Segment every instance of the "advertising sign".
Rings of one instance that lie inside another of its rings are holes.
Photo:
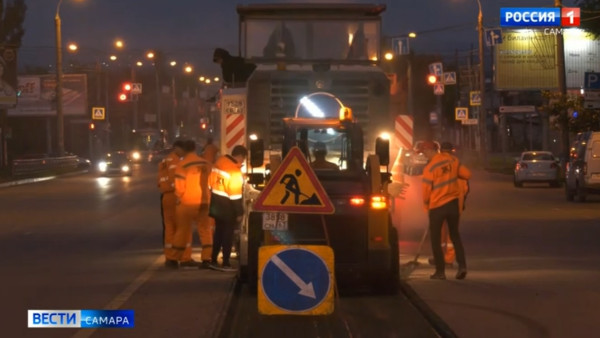
[[[551,34],[544,34],[544,30],[518,29],[503,29],[502,44],[498,44],[495,49],[496,71],[496,90],[530,90],[553,89],[558,88],[558,72],[556,66],[556,36]]]
[[[8,116],[56,116],[56,76],[52,74],[36,75],[18,76],[18,89],[20,95],[16,107],[8,110]],[[65,116],[79,116],[88,114],[87,101],[87,78],[85,74],[65,74],[63,77],[63,112]]]

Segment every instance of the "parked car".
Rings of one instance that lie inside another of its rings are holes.
[[[569,159],[566,165],[565,176],[565,187],[566,197],[568,201],[573,201],[577,195],[577,201],[584,202],[588,194],[600,194],[600,132],[584,132],[577,135],[575,140],[571,146]]]
[[[534,183],[537,182],[545,182],[549,183],[551,187],[559,187],[561,183],[560,178],[559,160],[550,152],[546,151],[526,151],[521,154],[515,166],[514,173],[514,187],[522,187],[523,183],[528,182]]]
[[[97,164],[97,168],[100,175],[107,175],[114,174],[132,176],[132,163],[127,153],[123,151],[118,151],[106,154]]]

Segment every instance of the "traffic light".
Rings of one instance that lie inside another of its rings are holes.
[[[131,101],[131,94],[132,86],[131,82],[124,82],[122,85],[122,91],[123,92],[119,93],[118,98],[119,102],[127,102]]]
[[[427,78],[427,81],[429,85],[433,85],[440,82],[438,76],[431,74],[429,74]]]
[[[89,130],[93,131],[94,129],[95,131],[95,123],[91,122],[93,123],[89,123]]]
[[[207,123],[203,122],[201,124],[201,129],[205,130],[207,127]]]

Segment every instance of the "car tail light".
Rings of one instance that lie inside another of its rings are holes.
[[[363,206],[365,202],[365,199],[362,197],[352,197],[350,200],[350,204],[353,206]]]
[[[383,209],[387,208],[387,202],[385,197],[383,196],[377,195],[371,197],[371,208],[374,209]]]
[[[528,167],[526,163],[521,163],[523,162],[519,163],[520,168],[523,169],[527,169]]]

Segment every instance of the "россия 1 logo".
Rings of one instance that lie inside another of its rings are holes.
[[[501,16],[500,21],[501,27],[578,27],[580,24],[580,8],[501,8]]]

